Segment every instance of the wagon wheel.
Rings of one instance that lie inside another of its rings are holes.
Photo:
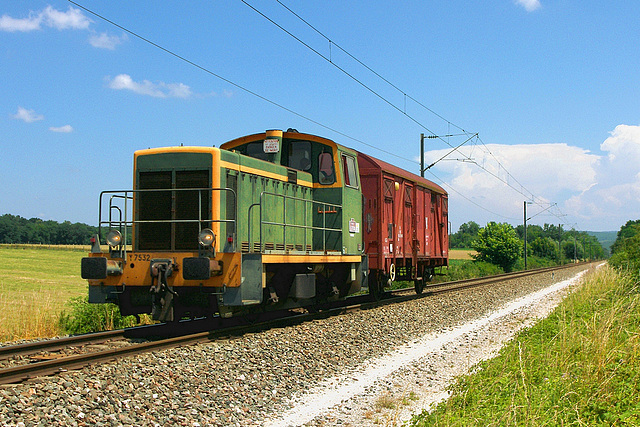
[[[396,277],[396,269],[395,264],[391,264],[390,266],[389,273],[390,279],[393,283],[395,281]]]

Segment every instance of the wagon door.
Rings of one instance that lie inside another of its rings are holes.
[[[416,258],[420,259],[424,258],[427,247],[425,240],[426,240],[426,228],[425,193],[424,188],[416,186],[414,193],[415,195],[414,205],[413,232],[413,239],[414,251]]]
[[[383,232],[385,237],[384,240],[383,253],[386,258],[394,258],[395,251],[396,231],[396,227],[394,221],[395,217],[394,212],[394,188],[395,184],[393,179],[386,177],[383,181],[383,197],[384,199],[382,225],[386,228],[386,233],[384,229]]]
[[[380,211],[380,188],[378,175],[365,175],[361,174],[361,181],[365,200],[363,224],[364,224],[364,237],[365,251],[369,257],[369,266],[372,270],[383,268],[382,255],[382,227]]]
[[[442,246],[443,250],[442,255],[444,257],[448,257],[449,238],[448,235],[448,197],[445,196],[441,196],[442,210]]]
[[[427,256],[431,257],[435,255],[435,243],[436,239],[435,232],[436,221],[435,204],[435,194],[425,189],[424,207],[425,211],[424,219],[425,223],[425,252]]]
[[[416,257],[417,255],[415,243],[415,236],[416,230],[414,225],[415,211],[415,205],[414,201],[415,197],[413,185],[405,181],[403,188],[403,202],[402,206],[403,212],[403,220],[402,218],[403,226],[402,233],[403,245],[403,258],[412,258],[412,265],[415,265]]]
[[[446,228],[445,227],[446,225],[443,221],[443,212],[442,195],[433,194],[432,199],[433,203],[434,219],[433,229],[434,235],[434,247],[435,251],[434,256],[439,257],[443,256],[446,252],[447,249],[444,247],[445,241]]]

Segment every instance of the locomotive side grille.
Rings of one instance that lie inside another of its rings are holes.
[[[312,245],[308,244],[306,246],[301,244],[286,244],[286,250],[289,251],[293,250],[303,252],[303,251],[312,252]],[[277,250],[284,250],[284,245],[280,244],[275,245],[272,243],[266,243],[264,249],[268,251],[276,249]],[[241,243],[241,251],[244,253],[248,253],[250,250],[250,246],[249,242],[245,241]],[[261,252],[261,246],[259,242],[253,242],[253,252]]]

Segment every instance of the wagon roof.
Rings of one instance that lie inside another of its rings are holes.
[[[447,192],[442,187],[431,181],[393,165],[360,152],[358,152],[358,158],[363,157],[383,172],[387,172],[392,175],[400,177],[416,183],[433,191],[440,194],[447,195]],[[360,163],[360,169],[364,166]]]

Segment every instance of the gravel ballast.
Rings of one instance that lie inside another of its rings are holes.
[[[268,424],[277,425],[354,425],[399,424],[444,395],[443,388],[454,376],[464,372],[479,360],[491,354],[518,329],[557,304],[563,293],[559,291],[547,294],[546,309],[527,311],[534,303],[525,303],[517,310],[484,322],[486,327],[461,332],[456,340],[448,339],[422,356],[392,369],[381,358],[421,338],[450,336],[458,327],[490,315],[507,303],[574,276],[586,267],[576,267],[545,275],[512,280],[487,287],[444,294],[248,335],[238,338],[144,354],[16,385],[0,386],[0,425],[189,425],[259,426]],[[323,384],[333,390],[349,378],[357,381],[374,362],[382,363],[377,371],[389,369],[389,375],[376,378],[362,387],[359,396],[343,398],[334,406],[331,401],[311,414],[307,391],[323,393]],[[294,415],[300,406],[308,408],[303,417]],[[425,347],[427,341],[418,341],[417,348]]]

